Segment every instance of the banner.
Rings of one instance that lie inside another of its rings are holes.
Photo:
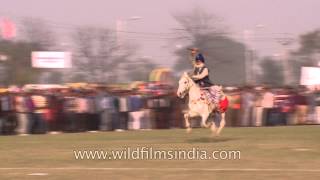
[[[71,53],[69,52],[63,52],[45,51],[35,51],[37,52],[32,52],[32,67],[37,68],[70,68],[72,67],[71,58]]]
[[[316,85],[320,85],[320,68],[316,67],[302,67],[301,72],[301,77],[300,84],[303,85],[307,86]]]

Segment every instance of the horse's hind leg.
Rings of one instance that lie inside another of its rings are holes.
[[[215,121],[216,121],[216,116],[215,112],[213,112],[211,113],[212,121],[210,128],[212,133],[212,137],[216,136],[216,133],[217,129]]]
[[[219,128],[218,129],[216,134],[219,135],[224,127],[225,125],[225,113],[221,113],[220,116],[221,114],[221,119]]]
[[[216,131],[217,131],[215,123],[213,122],[211,125],[212,136],[216,136]]]

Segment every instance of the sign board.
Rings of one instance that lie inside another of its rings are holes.
[[[29,90],[36,89],[65,89],[69,87],[57,84],[27,84],[23,86],[23,89],[26,89],[24,90],[29,89]]]
[[[72,66],[71,57],[71,53],[69,52],[63,52],[45,51],[34,51],[36,52],[32,52],[32,67],[37,68],[71,68]]]
[[[307,86],[316,85],[320,85],[320,68],[316,67],[302,67],[301,72],[301,77],[300,84],[303,85]]]

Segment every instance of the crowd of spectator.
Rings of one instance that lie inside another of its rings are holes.
[[[296,88],[288,87],[277,88],[261,87],[248,87],[238,88],[229,92],[230,106],[227,115],[227,124],[230,126],[262,126],[285,125],[314,124],[320,124],[320,88],[308,88],[301,86]]]
[[[30,134],[49,133],[97,131],[148,129],[175,128],[183,128],[184,124],[182,111],[187,107],[187,100],[182,100],[176,97],[174,88],[166,86],[150,86],[148,90],[134,89],[113,89],[109,87],[98,87],[86,89],[78,88],[46,88],[28,89],[18,88],[12,91],[6,91],[0,92],[0,134],[4,135],[13,134],[25,135]],[[320,124],[320,89],[315,88],[311,90],[303,87],[295,88],[283,88],[251,87],[247,86],[240,88],[226,88],[225,92],[229,99],[229,106],[226,116],[226,120],[227,126],[264,126],[287,125],[312,124]],[[194,120],[192,126],[200,126],[200,121]]]
[[[150,129],[176,127],[183,127],[182,123],[178,121],[180,113],[174,113],[173,110],[179,105],[175,96],[174,91],[167,86],[155,86],[155,85],[143,90],[102,87],[88,88],[58,88],[30,89],[26,90],[18,88],[12,91],[7,91],[0,93],[0,134],[19,134],[23,135],[41,133],[79,132],[90,131],[100,131],[138,129]]]

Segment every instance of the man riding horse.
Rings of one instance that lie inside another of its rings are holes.
[[[201,116],[201,123],[204,128],[210,126],[213,133],[219,135],[225,124],[225,112],[228,105],[228,101],[222,90],[222,86],[213,86],[209,78],[209,72],[208,68],[204,64],[205,60],[202,54],[198,53],[198,49],[193,48],[191,51],[191,60],[194,67],[193,75],[191,76],[185,72],[182,76],[179,81],[179,86],[177,90],[177,96],[183,99],[186,94],[190,95],[189,96],[188,105],[188,110],[185,112],[184,117],[187,129],[187,132],[191,132],[191,126],[189,121],[191,117]],[[215,123],[207,124],[207,119],[212,112],[220,116],[220,120],[219,127],[217,131]]]
[[[220,92],[217,92],[209,78],[209,70],[205,65],[205,60],[204,56],[200,53],[199,52],[198,48],[192,48],[191,51],[191,61],[194,67],[193,74],[191,77],[194,81],[195,83],[199,85],[199,86],[203,91],[204,92],[203,95],[207,98],[209,102],[212,102],[218,105],[219,104],[220,96]]]
[[[213,85],[210,80],[209,77],[209,71],[207,67],[205,65],[205,60],[204,56],[200,53],[199,53],[197,48],[192,48],[191,51],[191,60],[194,67],[193,75],[192,78],[195,82],[197,84],[201,87],[209,87]]]

